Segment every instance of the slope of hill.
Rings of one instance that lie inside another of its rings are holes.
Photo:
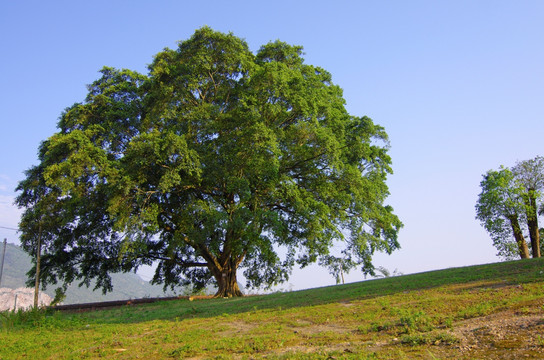
[[[176,300],[144,305],[131,305],[108,310],[80,313],[47,312],[0,317],[0,331],[3,330],[0,358],[97,358],[136,359],[140,358],[207,359],[407,359],[541,359],[544,352],[544,258],[435,271],[294,292],[240,298],[201,300]]]
[[[72,284],[68,289],[66,293],[66,298],[63,303],[67,304],[106,301],[131,299],[147,297],[161,297],[175,295],[171,292],[164,292],[162,286],[152,285],[148,282],[141,279],[137,274],[131,273],[123,273],[119,274],[112,274],[113,292],[104,295],[101,290],[93,291],[93,285],[88,288],[85,286],[80,287],[76,284]],[[25,287],[25,283],[27,279],[27,273],[32,266],[30,256],[19,247],[13,244],[8,243],[6,248],[5,261],[0,287],[14,289]],[[49,286],[44,292],[53,298],[56,286]],[[4,244],[0,244],[0,263],[1,261],[1,253]],[[178,289],[177,294],[182,293],[183,289]]]

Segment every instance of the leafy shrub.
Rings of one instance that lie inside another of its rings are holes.
[[[429,331],[433,329],[432,324],[430,318],[426,315],[424,311],[411,311],[402,309],[398,311],[400,316],[399,321],[399,325],[404,328],[406,333],[410,333],[414,331]]]

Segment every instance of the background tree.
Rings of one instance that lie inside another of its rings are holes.
[[[372,256],[375,251],[391,252],[399,247],[397,233],[402,225],[389,206],[383,204],[388,194],[386,178],[391,172],[387,133],[367,117],[356,117],[347,113],[341,89],[332,83],[330,74],[321,68],[304,64],[302,48],[277,41],[263,46],[256,54],[250,52],[246,43],[233,35],[220,33],[204,27],[174,50],[166,49],[156,55],[147,75],[104,67],[101,79],[90,85],[87,98],[65,110],[59,122],[59,131],[40,146],[40,164],[30,169],[18,187],[17,205],[26,208],[21,223],[23,247],[30,250],[36,242],[35,223],[42,215],[51,218],[42,256],[42,284],[82,280],[87,285],[93,277],[104,291],[111,289],[110,272],[136,270],[140,265],[158,264],[153,282],[167,285],[192,284],[199,289],[213,279],[218,287],[217,296],[240,296],[236,275],[241,267],[250,287],[269,286],[286,280],[295,263],[305,266],[324,258],[331,260],[329,249],[334,242],[345,242],[345,263],[360,265],[364,273],[373,273]]]
[[[522,200],[524,189],[516,181],[514,175],[511,170],[503,167],[498,171],[489,170],[484,176],[480,184],[482,190],[477,200],[476,208],[477,218],[488,232],[492,238],[494,246],[497,248],[499,256],[509,259],[514,257],[516,254],[523,259],[529,257],[529,251],[526,240],[525,240],[520,222],[524,223],[525,215],[525,207]]]
[[[523,237],[523,230],[526,226],[531,242],[531,249],[532,257],[541,257],[541,249],[540,230],[538,224],[538,216],[542,214],[542,204],[540,204],[544,187],[544,157],[537,156],[533,159],[519,162],[511,169],[502,168],[498,171],[489,171],[481,182],[482,192],[479,197],[476,207],[477,217],[492,236],[495,245],[499,250],[500,255],[508,257],[513,254],[510,240],[512,233],[518,246],[519,255],[523,258],[529,257]]]
[[[538,156],[534,159],[518,162],[512,170],[517,182],[522,186],[524,191],[522,197],[525,208],[526,219],[530,238],[533,257],[541,257],[540,244],[540,235],[538,221],[538,204],[541,200],[542,192],[544,188],[544,157]]]

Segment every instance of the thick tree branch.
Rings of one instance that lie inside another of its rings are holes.
[[[155,260],[168,261],[173,261],[178,265],[185,268],[194,267],[207,267],[208,265],[209,264],[200,262],[192,261],[181,261],[174,258],[167,257],[156,255],[147,254],[146,256],[142,256],[139,258],[147,258]]]

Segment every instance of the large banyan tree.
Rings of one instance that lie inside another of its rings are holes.
[[[129,70],[102,68],[100,79],[89,85],[86,100],[68,107],[59,118],[58,132],[40,144],[39,164],[29,169],[18,187],[17,205],[25,209],[20,223],[22,246],[33,255],[40,243],[42,248],[40,280],[46,284],[96,281],[96,287],[111,290],[110,273],[134,270],[143,265],[157,265],[153,281],[168,286],[193,284],[198,289],[214,280],[218,296],[242,296],[237,281],[237,270],[241,269],[249,287],[269,286],[285,281],[294,265],[304,266],[318,261],[338,271],[359,266],[366,273],[373,273],[372,256],[376,251],[391,252],[399,247],[397,234],[402,224],[389,206],[383,204],[388,194],[386,178],[391,172],[387,133],[369,118],[352,116],[346,110],[341,88],[333,84],[328,71],[303,63],[302,48],[277,41],[262,46],[255,55],[241,38],[203,27],[174,50],[166,49],[155,56],[146,76]],[[331,245],[343,243],[343,253],[331,253]]]

